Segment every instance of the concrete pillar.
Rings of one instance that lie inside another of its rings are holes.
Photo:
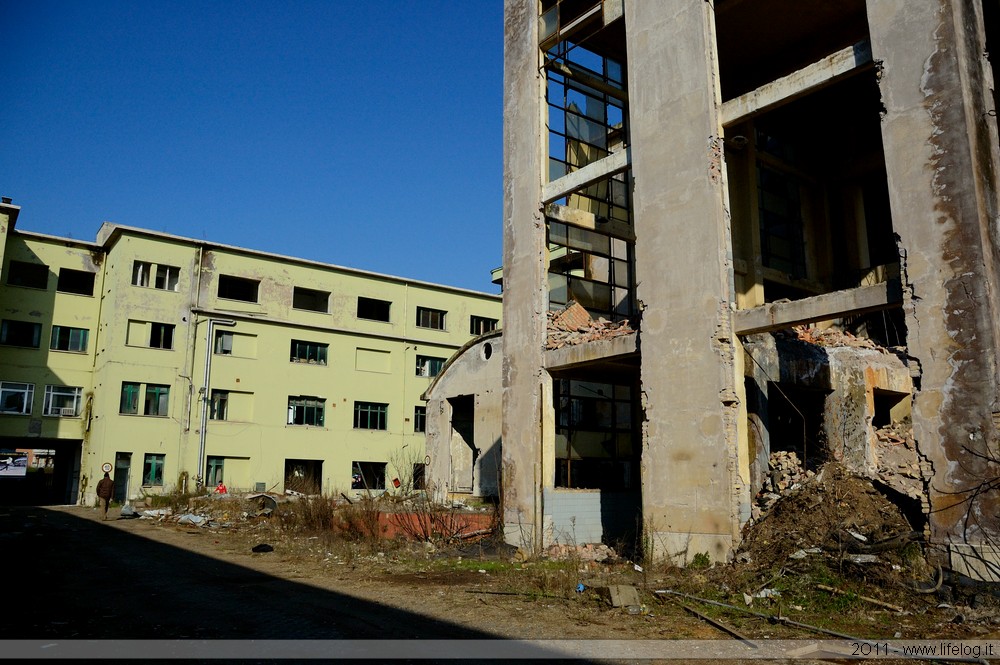
[[[928,506],[932,542],[964,546],[1000,536],[1000,492],[977,493],[983,482],[997,476],[997,314],[998,259],[997,247],[997,135],[991,95],[992,73],[985,55],[985,42],[980,2],[972,0],[867,0],[873,55],[879,68],[882,99],[885,109],[882,128],[893,224],[901,243],[908,348],[915,380],[913,420],[918,449],[932,465]]]
[[[504,300],[502,428],[503,520],[507,542],[532,551],[540,548],[542,462],[541,441],[542,385],[546,382],[542,356],[545,332],[547,303],[547,265],[544,218],[540,210],[544,147],[542,131],[544,78],[539,73],[538,9],[536,0],[505,0],[503,231]]]
[[[629,0],[625,6],[629,74],[630,132],[633,164],[637,291],[642,315],[640,338],[642,357],[641,379],[645,413],[642,458],[644,541],[654,557],[669,556],[682,565],[700,552],[715,560],[725,560],[737,542],[741,520],[749,517],[747,456],[739,457],[738,446],[745,438],[746,420],[739,417],[743,391],[741,359],[736,357],[738,343],[732,334],[730,304],[735,299],[724,165],[712,3],[687,0]]]

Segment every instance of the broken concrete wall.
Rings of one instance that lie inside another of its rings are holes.
[[[892,214],[904,260],[903,273],[908,350],[919,372],[913,407],[914,432],[920,452],[930,461],[933,471],[929,489],[931,541],[938,544],[979,543],[1000,537],[1000,495],[994,491],[982,492],[984,482],[997,477],[997,342],[998,300],[997,191],[997,135],[990,90],[994,83],[987,58],[980,3],[970,0],[941,0],[922,2],[903,0],[867,0],[873,56],[881,67],[880,88],[885,109],[882,127]]]

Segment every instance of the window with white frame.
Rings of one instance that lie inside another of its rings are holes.
[[[416,359],[416,375],[423,377],[436,377],[441,371],[446,361],[446,358],[424,356],[418,355]]]
[[[133,264],[132,279],[132,285],[143,287],[151,287],[161,290],[178,291],[179,283],[179,267],[136,260]]]
[[[23,383],[2,381],[0,384],[0,413],[9,414],[30,415],[32,408],[34,385],[30,383]]]
[[[74,417],[79,416],[82,403],[82,387],[59,386],[47,385],[45,389],[43,414],[47,416]]]

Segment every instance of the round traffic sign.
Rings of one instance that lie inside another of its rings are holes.
[[[111,463],[105,462],[101,467],[103,472],[105,473],[109,473],[111,472],[113,467]]]

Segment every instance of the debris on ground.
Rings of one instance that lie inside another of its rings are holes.
[[[615,551],[610,547],[602,543],[568,544],[554,543],[548,547],[545,553],[545,557],[552,560],[560,560],[577,559],[583,562],[594,562],[598,563],[617,562],[619,558]]]
[[[911,424],[907,422],[895,422],[875,430],[875,454],[877,461],[876,475],[878,479],[893,489],[911,498],[920,500],[924,495],[923,486],[924,476],[916,446]]]
[[[769,471],[763,482],[761,490],[756,498],[755,518],[770,508],[784,495],[800,487],[801,483],[815,475],[813,471],[804,469],[795,451],[775,451],[770,454],[768,465]]]
[[[608,339],[632,334],[636,331],[630,327],[628,319],[617,322],[609,321],[603,317],[594,320],[584,307],[575,301],[569,303],[562,311],[548,311],[547,334],[545,348],[550,350],[600,340]]]
[[[835,328],[826,328],[822,329],[805,325],[792,326],[791,333],[798,340],[819,346],[828,347],[839,347],[866,348],[878,350],[884,353],[889,353],[886,349],[870,339],[856,336],[849,332],[839,330]]]

